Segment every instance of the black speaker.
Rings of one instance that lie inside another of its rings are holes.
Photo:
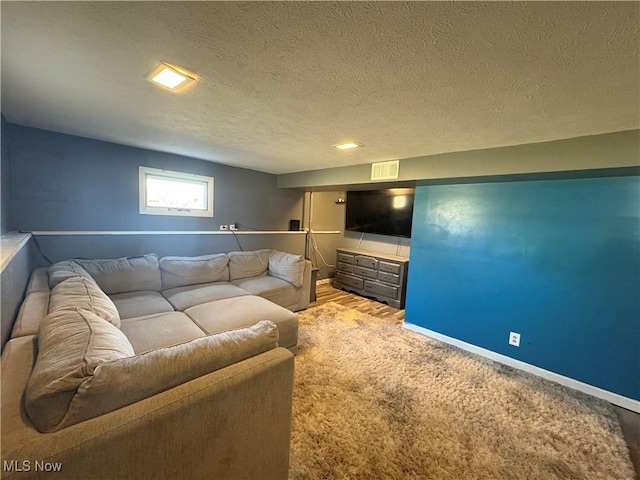
[[[289,222],[289,231],[300,231],[300,220],[294,219],[290,219]]]

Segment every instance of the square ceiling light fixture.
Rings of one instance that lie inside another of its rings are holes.
[[[335,147],[341,150],[345,150],[357,148],[364,147],[364,145],[360,143],[356,142],[346,142],[344,143],[332,145]]]
[[[144,77],[149,81],[156,84],[173,91],[178,90],[190,84],[196,80],[196,75],[187,71],[183,68],[168,64],[164,62],[160,62]]]

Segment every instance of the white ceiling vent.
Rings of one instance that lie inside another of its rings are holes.
[[[399,175],[399,159],[394,161],[372,163],[371,176],[371,180],[388,180],[397,179]]]

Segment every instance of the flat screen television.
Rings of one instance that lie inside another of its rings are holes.
[[[411,231],[415,189],[411,188],[396,188],[383,190],[347,191],[346,207],[345,230],[359,232],[402,237],[411,237]]]

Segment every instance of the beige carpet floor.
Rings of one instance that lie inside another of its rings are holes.
[[[452,347],[402,328],[401,324],[388,319],[378,319],[332,302],[300,313],[299,351],[296,361],[290,479],[419,479],[450,480],[489,479],[493,480],[528,479],[633,480],[635,476],[614,410],[608,403],[557,384]]]

